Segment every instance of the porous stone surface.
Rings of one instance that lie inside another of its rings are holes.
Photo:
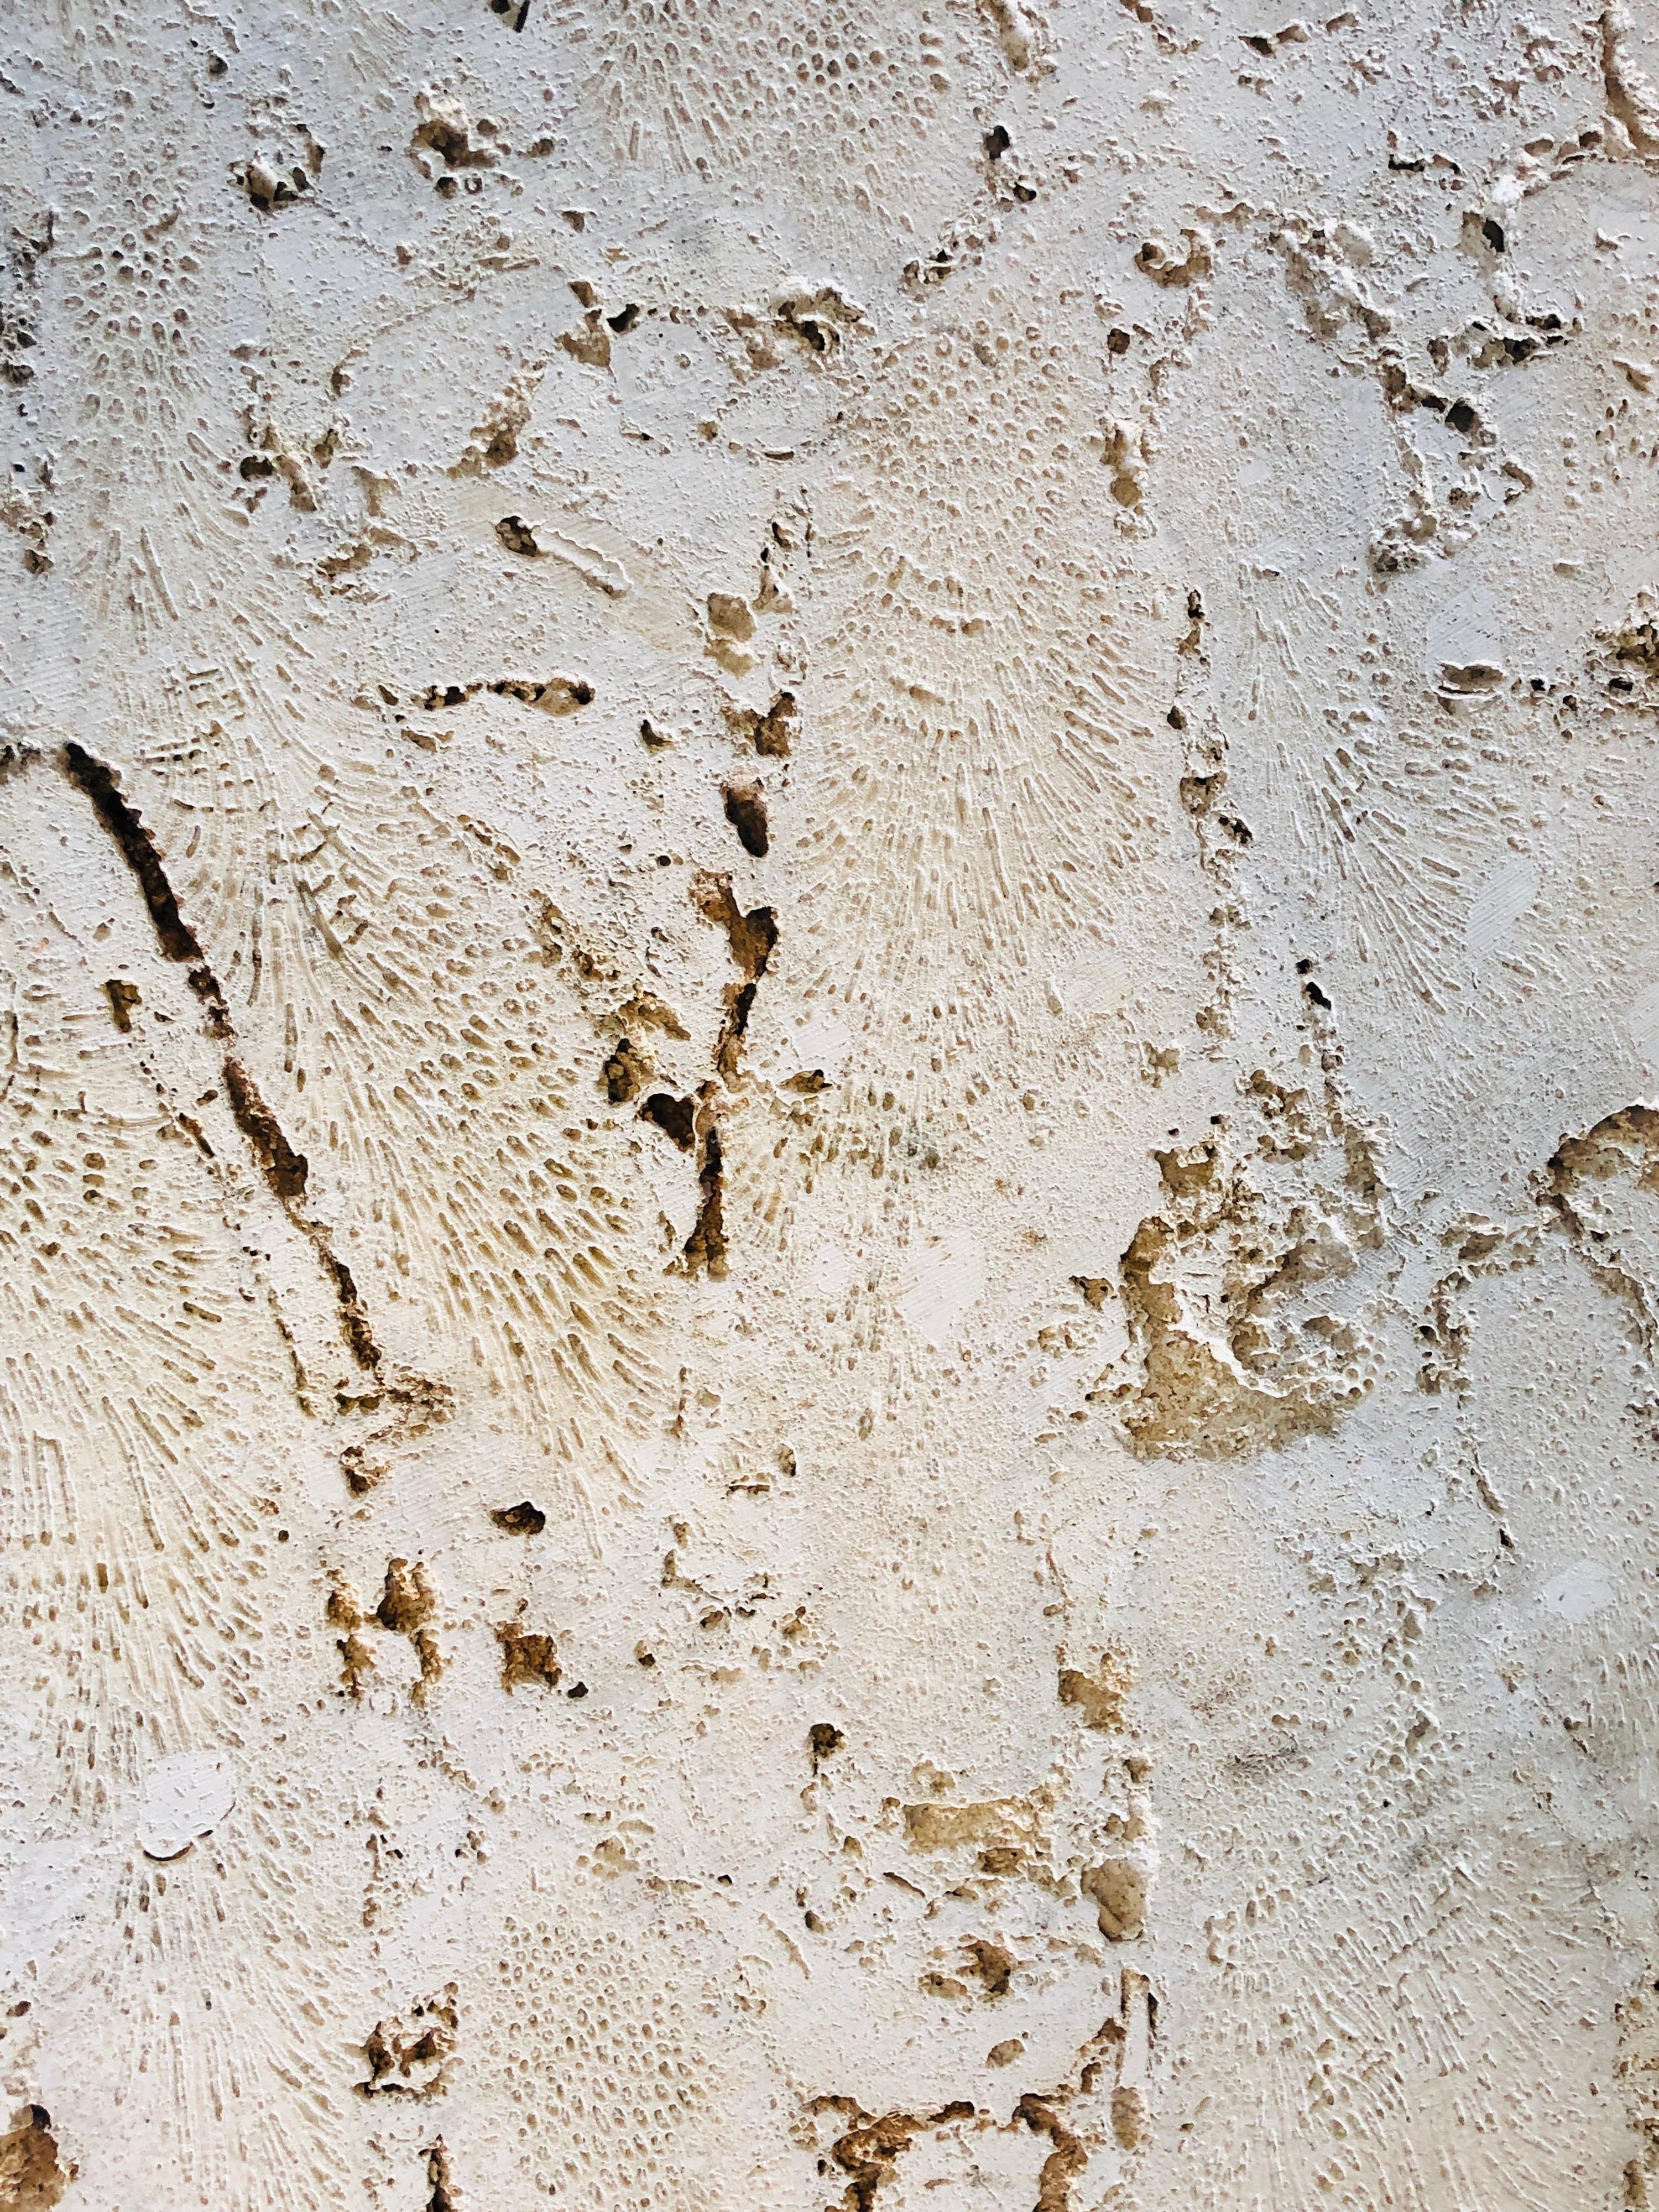
[[[1659,2203],[1659,1974],[1651,1841],[1659,1759],[1659,18],[1650,9],[1408,0],[1292,19],[1234,0],[18,0],[2,15],[0,773],[0,2206],[166,2212],[1601,2212]]]

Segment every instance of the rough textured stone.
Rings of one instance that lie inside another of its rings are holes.
[[[0,1923],[0,2204],[125,2212],[1602,2212],[1659,2203],[1659,1962],[1650,1841],[1659,1754],[1659,19],[1649,9],[1419,0],[1290,20],[1197,0],[937,0],[859,13],[725,0],[47,1],[0,24],[6,482],[0,496],[0,1612],[6,1899]]]

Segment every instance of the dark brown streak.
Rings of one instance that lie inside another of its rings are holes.
[[[831,2097],[815,2100],[816,2110],[841,2109],[855,2122],[832,2146],[831,2155],[850,2179],[842,2201],[844,2212],[872,2212],[884,2182],[894,2177],[897,2158],[909,2148],[915,2135],[924,2130],[975,2117],[975,2107],[970,2102],[955,2100],[931,2113],[890,2113],[878,2118],[865,2112],[849,2099]]]
[[[231,1109],[275,1194],[286,1204],[304,1196],[308,1173],[307,1158],[293,1149],[276,1117],[241,1061],[232,1054],[224,1060],[223,1072]]]
[[[90,799],[96,813],[131,870],[143,895],[165,957],[191,967],[191,984],[226,1030],[228,1023],[222,992],[195,933],[183,915],[154,836],[139,813],[120,791],[111,768],[71,740],[62,749],[65,774]]]
[[[713,1085],[702,1086],[695,1127],[701,1146],[699,1183],[702,1195],[698,1215],[677,1266],[679,1271],[692,1276],[703,1270],[714,1279],[723,1279],[727,1272],[727,1248],[723,1223],[724,1175],[720,1139],[710,1096]]]
[[[72,741],[63,746],[62,763],[68,779],[90,799],[95,813],[124,858],[144,898],[161,949],[167,958],[189,967],[191,986],[204,1003],[208,1030],[216,1038],[230,1039],[234,1033],[223,994],[173,889],[157,842],[136,807],[124,796],[109,766]],[[244,1062],[232,1052],[222,1060],[222,1075],[230,1110],[270,1188],[315,1249],[333,1290],[343,1336],[358,1367],[379,1376],[383,1357],[350,1269],[335,1253],[328,1231],[302,1209],[308,1178],[307,1158],[293,1146]],[[441,1418],[447,1395],[440,1385],[422,1382],[400,1393],[410,1403],[424,1393],[428,1418]],[[211,1150],[197,1124],[182,1114],[178,1117],[210,1158]]]

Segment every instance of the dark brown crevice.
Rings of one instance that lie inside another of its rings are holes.
[[[121,793],[111,769],[72,740],[64,746],[64,762],[71,781],[86,793],[141,887],[162,949],[169,958],[182,963],[203,963],[205,957],[199,941],[181,913],[153,836],[137,810]]]
[[[353,1497],[363,1497],[385,1480],[391,1471],[389,1462],[374,1455],[370,1446],[377,1438],[352,1443],[342,1450],[340,1464],[348,1488]]]
[[[1063,1668],[1059,1670],[1057,1691],[1059,1703],[1081,1711],[1088,1727],[1108,1732],[1121,1730],[1125,1725],[1125,1702],[1134,1683],[1134,1668],[1121,1648],[1109,1645],[1103,1653],[1093,1674],[1076,1668]]]
[[[333,1254],[322,1231],[308,1220],[301,1224],[317,1247],[319,1255],[333,1282],[343,1335],[357,1364],[368,1371],[379,1371],[383,1356],[349,1265]],[[443,1387],[428,1383],[428,1388],[437,1391]]]
[[[726,818],[735,830],[745,852],[754,858],[764,858],[769,851],[769,817],[764,794],[758,782],[725,784],[722,793]]]
[[[370,1649],[354,1632],[337,1640],[337,1647],[341,1661],[341,1687],[354,1702],[360,1702],[364,1695],[367,1678],[375,1668],[377,1663]]]
[[[424,1705],[433,1685],[439,1680],[445,1669],[445,1664],[434,1632],[429,1628],[422,1627],[416,1631],[410,1639],[419,1665],[420,1677],[411,1690],[411,1697],[417,1705]]]
[[[1088,2153],[1079,2137],[1066,2127],[1051,2106],[1036,2094],[1022,2095],[1013,2112],[1034,2132],[1047,2135],[1053,2147],[1042,2168],[1035,2212],[1069,2212],[1072,2183],[1088,2166]]]
[[[165,957],[191,968],[191,983],[221,1025],[226,1019],[222,991],[207,963],[201,944],[182,914],[154,837],[136,807],[123,795],[109,767],[72,740],[64,745],[62,758],[66,775],[86,794],[138,884]]]
[[[342,1663],[340,1686],[354,1702],[362,1698],[367,1677],[377,1668],[373,1652],[356,1632],[366,1625],[357,1592],[336,1571],[325,1610],[325,1620],[329,1626],[345,1632],[335,1642]]]
[[[47,2109],[32,2103],[18,2111],[9,2130],[0,2137],[0,2205],[17,2208],[17,2212],[46,2212],[58,2203],[79,2170],[72,2161],[66,2167],[62,2160]]]
[[[556,673],[542,680],[515,678],[430,685],[415,703],[428,714],[464,705],[483,692],[538,708],[559,717],[568,714],[593,702],[594,688],[584,680]],[[395,704],[397,695],[383,688],[382,694],[388,704]]]
[[[425,2153],[429,2193],[426,2212],[461,2212],[460,2201],[454,2192],[449,2158],[442,2139],[439,2137]],[[521,22],[514,27],[523,27]]]
[[[280,1125],[241,1060],[229,1054],[223,1062],[224,1080],[232,1112],[275,1194],[287,1205],[304,1195],[308,1173],[308,1160],[292,1148]]]
[[[604,1066],[603,1079],[608,1102],[614,1104],[631,1103],[653,1071],[648,1056],[637,1048],[628,1036],[623,1036]]]
[[[437,1592],[424,1563],[399,1557],[389,1559],[375,1615],[380,1626],[394,1634],[411,1635],[434,1613],[438,1601]]]
[[[897,2160],[921,2130],[975,2117],[974,2105],[957,2099],[929,2114],[890,2113],[878,2118],[866,2114],[848,2098],[822,2098],[815,2100],[815,2110],[840,2109],[854,2117],[856,2122],[831,2147],[831,2157],[851,2178],[842,2201],[844,2212],[872,2212],[882,2184],[895,2176]]]
[[[313,1248],[331,1285],[341,1334],[357,1367],[379,1377],[384,1356],[349,1266],[335,1253],[328,1231],[300,1206],[309,1169],[306,1157],[295,1151],[240,1062],[232,1057],[223,1065],[227,1090],[234,1116],[272,1190]],[[447,1405],[447,1388],[416,1376],[385,1394],[397,1402],[434,1395]],[[354,1490],[372,1486],[353,1479],[353,1462],[362,1461],[362,1447],[349,1447],[344,1463]]]
[[[794,694],[786,690],[778,694],[764,714],[748,713],[743,725],[757,754],[767,757],[787,758],[790,757],[792,732],[789,725],[796,719],[798,709]]]
[[[778,936],[775,908],[766,905],[743,914],[735,901],[729,876],[708,874],[698,877],[691,885],[691,898],[704,918],[726,931],[731,958],[742,972],[744,981],[726,986],[724,995],[726,1015],[714,1048],[715,1070],[726,1084],[736,1082],[740,1048],[756,995],[755,986],[767,970]]]
[[[525,1500],[511,1506],[489,1510],[489,1517],[496,1528],[506,1533],[526,1535],[538,1535],[543,1532],[546,1524],[546,1513],[532,1501]]]
[[[495,1624],[495,1632],[501,1648],[502,1687],[510,1693],[518,1684],[538,1684],[548,1690],[556,1686],[562,1674],[554,1638],[543,1632],[525,1630],[516,1623]]]
[[[765,972],[778,935],[775,910],[769,907],[759,907],[745,915],[737,907],[729,876],[708,874],[696,878],[690,890],[693,901],[706,919],[726,931],[732,960],[742,969],[747,981],[755,981]]]
[[[328,1231],[299,1205],[309,1170],[306,1156],[295,1152],[240,1061],[228,1057],[223,1068],[231,1110],[271,1189],[314,1250],[332,1291],[341,1335],[357,1367],[380,1379],[384,1356],[349,1266],[335,1254]],[[418,1377],[410,1377],[402,1385],[387,1388],[383,1395],[395,1402],[412,1401],[423,1393],[447,1404],[447,1388]],[[378,1474],[359,1480],[353,1470],[363,1463],[363,1446],[353,1444],[343,1457],[353,1490],[369,1488]]]
[[[426,2100],[444,2093],[450,2061],[457,2050],[459,2021],[456,1984],[452,1982],[437,1996],[411,2007],[409,2020],[395,2018],[377,2022],[361,2047],[370,2069],[368,2079],[353,2085],[358,2094]]]
[[[437,155],[447,169],[469,169],[494,167],[501,156],[490,146],[473,143],[471,127],[464,118],[459,122],[451,119],[451,113],[434,112],[425,114],[410,136],[410,149],[412,155],[419,149],[428,149]],[[426,96],[422,94],[420,105],[426,106]]]
[[[583,364],[604,370],[610,369],[611,359],[611,337],[601,312],[596,307],[590,307],[580,326],[571,331],[562,333],[556,341],[562,349]]]
[[[703,917],[725,931],[731,957],[744,978],[724,988],[725,1018],[714,1045],[714,1073],[720,1082],[732,1086],[738,1079],[741,1046],[754,1002],[758,979],[766,972],[778,935],[775,909],[763,906],[744,914],[736,902],[729,875],[699,875],[690,887],[691,900]],[[727,1271],[727,1246],[724,1226],[724,1178],[722,1146],[714,1105],[715,1085],[710,1081],[700,1088],[691,1132],[699,1149],[699,1181],[702,1196],[697,1218],[672,1271],[723,1279]],[[642,1109],[679,1142],[679,1113],[669,1110],[686,1104],[657,1093]]]
[[[727,1085],[735,1085],[738,1078],[741,1046],[757,994],[757,986],[752,983],[728,986],[724,994],[727,1015],[716,1044],[715,1067],[721,1079]]]
[[[198,1122],[190,1115],[181,1109],[175,1109],[173,1117],[177,1126],[183,1130],[204,1158],[211,1160],[216,1158],[213,1148]],[[158,1085],[158,1090],[165,1101],[165,1091]]]
[[[537,557],[540,550],[532,531],[522,518],[514,514],[499,518],[495,526],[496,536],[507,550],[524,557]]]
[[[720,1139],[709,1094],[713,1087],[706,1085],[701,1093],[696,1127],[701,1146],[699,1182],[702,1194],[698,1216],[675,1267],[690,1277],[703,1270],[714,1279],[723,1279],[727,1273],[727,1247],[723,1222],[724,1177]]]
[[[293,1147],[242,1059],[228,1053],[221,1066],[230,1111],[269,1187],[314,1249],[331,1287],[342,1335],[357,1366],[380,1380],[384,1357],[350,1268],[336,1253],[328,1231],[302,1209],[308,1178],[308,1160]],[[163,955],[188,967],[190,986],[204,1004],[208,1031],[218,1039],[234,1036],[223,994],[194,931],[182,915],[154,838],[137,810],[120,792],[110,767],[70,740],[60,756],[65,775],[90,800],[97,817],[118,848],[141,891]],[[453,1397],[447,1386],[416,1375],[384,1385],[373,1402],[384,1399],[397,1410],[398,1419],[364,1443],[349,1446],[342,1456],[343,1468],[355,1495],[371,1488],[387,1471],[368,1449],[398,1434],[413,1434],[447,1415]],[[136,988],[118,980],[105,986],[118,1026],[131,1030],[130,1008],[139,1002]],[[188,1115],[175,1116],[209,1159],[214,1156],[204,1133]]]
[[[1002,1946],[987,1939],[969,1939],[965,1947],[969,1955],[969,1970],[981,1981],[988,1996],[997,1998],[1008,1993],[1012,1972],[1018,1962],[1013,1954]]]
[[[819,1771],[823,1760],[842,1749],[845,1743],[844,1732],[830,1722],[819,1722],[811,1724],[808,1731],[808,1748],[812,1770],[815,1774]]]
[[[140,994],[137,987],[125,979],[117,977],[106,980],[104,987],[111,1008],[112,1015],[118,1030],[124,1034],[131,1032],[131,1009],[141,1003]]]
[[[520,703],[535,707],[556,716],[567,715],[592,702],[595,694],[592,686],[582,679],[556,675],[542,681],[531,681],[512,678],[492,681],[485,687],[493,696],[514,699]]]
[[[417,1704],[424,1704],[431,1687],[441,1678],[445,1665],[431,1621],[438,1608],[439,1593],[423,1562],[396,1558],[389,1560],[375,1619],[382,1629],[407,1637],[419,1663],[420,1679],[410,1692]]]
[[[649,1120],[664,1132],[683,1151],[690,1152],[695,1148],[696,1103],[692,1097],[679,1098],[665,1092],[654,1092],[648,1096],[639,1109],[640,1117]]]

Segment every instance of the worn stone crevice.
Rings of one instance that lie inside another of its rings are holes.
[[[383,1403],[393,1410],[393,1421],[342,1452],[343,1469],[354,1494],[372,1488],[388,1470],[375,1451],[447,1416],[453,1398],[447,1386],[416,1375],[387,1374],[384,1352],[351,1267],[335,1249],[332,1233],[305,1207],[309,1174],[307,1158],[293,1146],[244,1060],[228,1048],[220,1061],[226,1100],[260,1176],[313,1250],[331,1293],[340,1334],[356,1367],[376,1380],[375,1392],[343,1394],[341,1410],[371,1410]],[[136,806],[125,796],[110,766],[72,740],[63,748],[61,762],[69,781],[86,796],[138,886],[163,957],[188,967],[191,986],[204,1003],[206,1030],[216,1041],[229,1046],[235,1035],[222,990],[173,887],[160,845]],[[118,1026],[129,1031],[136,989],[107,986]],[[198,1125],[180,1111],[178,1116],[209,1158],[212,1150]]]
[[[232,1112],[274,1193],[286,1205],[291,1206],[304,1196],[308,1173],[307,1159],[292,1148],[276,1116],[260,1094],[252,1076],[236,1056],[230,1054],[223,1062],[224,1082]]]
[[[767,971],[777,944],[778,930],[775,908],[763,905],[744,913],[737,903],[729,874],[707,874],[696,878],[692,886],[692,901],[704,918],[725,932],[731,957],[742,979],[724,988],[723,996],[726,1015],[714,1049],[716,1071],[729,1086],[738,1079],[741,1047],[755,1001],[757,985]]]
[[[1015,2107],[1016,2117],[1035,2133],[1044,2135],[1053,2145],[1041,2171],[1035,2212],[1070,2212],[1072,2185],[1088,2166],[1088,2153],[1080,2139],[1066,2127],[1052,2106],[1039,2096],[1028,2094],[1021,2096]]]
[[[1607,112],[1623,129],[1636,153],[1647,159],[1659,158],[1659,93],[1631,54],[1636,29],[1630,11],[1621,0],[1609,0],[1600,18],[1601,59]]]
[[[76,2163],[64,2160],[48,2109],[39,2104],[28,2104],[14,2115],[10,2127],[0,2139],[0,2206],[15,2208],[15,2212],[47,2212],[60,2203],[79,2172]]]
[[[673,1272],[720,1279],[727,1273],[724,1159],[718,1109],[719,1085],[735,1086],[739,1079],[741,1052],[761,978],[766,974],[778,940],[775,909],[765,905],[744,913],[735,899],[729,874],[704,874],[693,881],[691,897],[700,915],[725,932],[730,953],[742,979],[723,987],[724,1017],[714,1048],[715,1080],[700,1085],[694,1104],[660,1094],[648,1098],[641,1110],[684,1149],[696,1149],[700,1197],[697,1218],[673,1267]]]
[[[698,1182],[701,1194],[697,1216],[676,1266],[688,1276],[705,1273],[716,1280],[724,1278],[727,1271],[727,1248],[724,1222],[725,1180],[720,1132],[714,1109],[713,1085],[704,1085],[699,1092],[693,1133],[699,1150]]]
[[[131,872],[146,904],[163,956],[188,968],[191,983],[222,1034],[228,1032],[228,1016],[223,993],[194,930],[182,913],[155,840],[139,811],[123,793],[110,766],[72,740],[64,745],[61,760],[69,780],[88,798],[99,819]]]
[[[441,2136],[425,2152],[426,2172],[428,2191],[426,2212],[464,2212],[461,2200],[455,2189],[449,2155]],[[522,15],[514,27],[522,28]]]
[[[1088,2171],[1093,2150],[1107,2140],[1135,2161],[1149,2142],[1150,2113],[1138,2071],[1150,2063],[1158,2039],[1158,2001],[1144,1972],[1125,1966],[1117,1978],[1118,2008],[1080,2045],[1063,2077],[1051,2086],[1018,2094],[1006,2124],[970,2098],[953,2099],[932,2110],[870,2112],[848,2095],[819,2094],[806,2108],[812,2118],[838,2113],[848,2124],[830,2145],[828,2160],[850,2178],[833,2212],[875,2212],[882,2193],[898,2174],[900,2160],[923,2132],[971,2122],[974,2130],[1027,2130],[1048,2141],[1031,2212],[1076,2212],[1073,2188]],[[1006,1993],[1015,1960],[1002,1946],[981,1942],[969,1946],[992,2002]]]
[[[1240,1085],[1240,1113],[1193,1144],[1156,1150],[1164,1203],[1141,1221],[1119,1265],[1118,1286],[1131,1336],[1132,1358],[1097,1384],[1090,1400],[1115,1405],[1131,1445],[1140,1455],[1230,1459],[1279,1447],[1300,1436],[1324,1433],[1373,1389],[1380,1352],[1366,1305],[1373,1299],[1387,1224],[1376,1141],[1344,1103],[1329,1054],[1323,1085],[1279,1082],[1260,1069]],[[1340,1310],[1330,1293],[1346,1282]]]
[[[975,2117],[975,2107],[969,2100],[954,2100],[930,2112],[911,2113],[894,2112],[880,2116],[866,2113],[851,2100],[827,2096],[815,2101],[813,2111],[841,2110],[854,2121],[830,2146],[830,2157],[850,2177],[841,2202],[845,2212],[873,2212],[880,2189],[896,2174],[897,2160],[921,2130]]]
[[[1629,1262],[1620,1246],[1617,1218],[1610,1218],[1603,1199],[1609,1187],[1623,1181],[1646,1193],[1659,1192],[1659,1110],[1638,1103],[1610,1113],[1577,1137],[1565,1136],[1539,1179],[1535,1195],[1566,1234],[1573,1249],[1595,1277],[1628,1313],[1649,1370],[1659,1369],[1659,1288]]]

